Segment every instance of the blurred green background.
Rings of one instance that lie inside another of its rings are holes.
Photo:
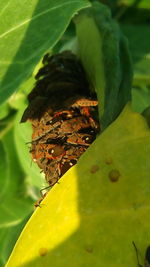
[[[32,75],[32,76],[25,80],[15,93],[10,96],[0,107],[0,184],[1,190],[0,195],[1,199],[0,206],[0,246],[1,250],[0,259],[0,266],[4,266],[18,237],[26,222],[34,210],[34,202],[40,197],[39,190],[46,185],[45,184],[44,177],[37,166],[32,161],[29,153],[30,145],[26,143],[31,141],[31,128],[30,123],[22,124],[19,123],[23,112],[27,104],[27,95],[32,88],[34,83],[34,76],[35,70]],[[142,113],[150,104],[150,30],[149,26],[150,22],[150,0],[101,0],[101,2],[109,6],[112,12],[113,18],[118,21],[123,32],[128,37],[133,65],[134,73],[132,95],[132,106],[133,110]],[[55,52],[59,51],[67,42],[72,40],[75,36],[75,29],[73,23],[71,22],[66,31],[54,48]]]

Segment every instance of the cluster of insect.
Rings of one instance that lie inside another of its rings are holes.
[[[50,56],[49,53],[45,55],[42,62],[44,64],[35,77],[36,81],[34,88],[28,96],[28,101],[29,103],[22,117],[21,122],[29,120],[31,121],[33,131],[30,151],[33,159],[44,173],[49,186],[53,186],[69,168],[76,164],[78,159],[95,139],[100,130],[99,123],[97,117],[98,112],[97,107],[98,103],[94,94],[90,94],[90,90],[85,73],[81,64],[74,54],[68,51],[64,51],[64,52]]]

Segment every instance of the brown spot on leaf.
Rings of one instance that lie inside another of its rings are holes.
[[[90,170],[91,173],[95,173],[99,170],[99,166],[97,165],[93,165]]]
[[[43,248],[45,247],[39,249],[39,255],[41,256],[45,256],[46,255],[48,251],[47,248]]]
[[[111,165],[113,162],[112,157],[111,159],[110,157],[106,159],[105,162],[107,165]]]
[[[93,252],[93,247],[92,246],[88,246],[85,248],[86,252],[91,253]]]
[[[117,182],[120,176],[121,176],[120,172],[116,169],[114,169],[110,171],[108,175],[110,180],[113,182]]]

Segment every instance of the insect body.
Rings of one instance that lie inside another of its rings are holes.
[[[96,136],[100,129],[98,121],[96,119],[98,102],[95,97],[96,96],[89,93],[89,86],[83,69],[80,63],[72,53],[67,51],[56,55],[50,56],[47,54],[43,60],[43,66],[36,75],[36,81],[35,86],[28,96],[29,104],[22,117],[21,122],[25,122],[26,120],[30,120],[32,124],[32,138],[30,151],[33,159],[38,165],[40,169],[44,172],[46,180],[50,186],[53,186],[69,168],[76,164],[80,156],[84,153],[91,143],[95,140]]]

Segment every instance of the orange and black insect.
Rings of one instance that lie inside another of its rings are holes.
[[[33,159],[35,161],[45,174],[46,180],[50,186],[53,186],[62,176],[67,170],[77,163],[77,161],[95,139],[100,130],[99,123],[97,118],[98,112],[97,108],[98,102],[95,94],[91,93],[89,84],[86,77],[83,67],[75,55],[68,51],[61,52],[63,53],[50,56],[47,53],[43,59],[43,66],[36,75],[36,82],[34,88],[28,96],[29,104],[24,113],[20,122],[31,121],[33,130],[32,135],[31,147],[30,151]]]

